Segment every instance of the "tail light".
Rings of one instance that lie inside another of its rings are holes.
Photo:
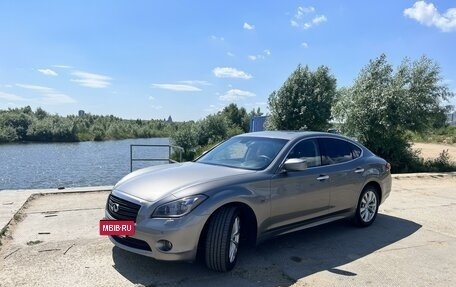
[[[387,172],[391,172],[391,164],[387,162],[385,165],[386,170]]]

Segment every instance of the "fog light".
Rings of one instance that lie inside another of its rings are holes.
[[[156,248],[162,251],[166,252],[171,250],[173,246],[172,243],[166,240],[159,240],[156,245]]]

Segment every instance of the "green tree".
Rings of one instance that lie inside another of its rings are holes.
[[[8,110],[0,119],[0,126],[8,126],[15,130],[17,140],[20,141],[26,140],[27,129],[32,122],[33,118],[28,111],[29,107],[26,107],[22,109],[16,109]]]
[[[233,130],[239,131],[238,133],[248,132],[249,128],[249,124],[250,118],[246,111],[244,107],[238,108],[238,106],[234,103],[232,103],[227,106],[221,111],[221,115],[227,120],[227,123],[230,129]],[[236,134],[235,132],[233,135]]]
[[[34,112],[36,118],[40,120],[41,120],[48,116],[48,113],[45,111],[40,107],[38,107],[35,112],[35,114]]]
[[[183,148],[184,150],[182,155],[184,160],[193,160],[195,155],[195,148],[197,147],[198,139],[198,135],[196,129],[196,124],[193,122],[189,122],[187,123],[182,123],[177,132],[172,135],[172,140],[174,144]]]
[[[223,140],[227,137],[228,133],[228,125],[226,119],[220,114],[209,115],[203,120],[198,123],[198,132],[197,130],[198,138],[198,145],[205,146],[209,144],[213,144]]]
[[[416,157],[411,150],[406,131],[424,132],[437,124],[445,113],[448,107],[442,106],[442,102],[452,95],[447,86],[442,84],[439,66],[429,59],[425,57],[413,62],[406,58],[394,73],[392,65],[388,63],[386,56],[383,54],[375,60],[371,60],[367,66],[363,68],[352,87],[341,89],[339,93],[339,100],[333,110],[336,117],[342,123],[342,131],[356,138],[368,147],[375,153],[387,159],[397,171],[409,171],[413,166]]]
[[[268,120],[268,125],[270,129],[286,130],[325,130],[329,125],[328,123],[331,116],[331,109],[336,93],[336,80],[327,67],[321,66],[313,73],[307,66],[303,67],[299,64],[297,68],[278,91],[274,91],[269,97],[268,102],[271,114]]]
[[[250,120],[251,117],[257,116],[261,116],[263,115],[263,111],[262,113],[260,107],[259,107],[255,110],[253,107],[252,111],[250,111],[248,115]]]
[[[0,143],[11,142],[13,142],[17,140],[17,136],[16,131],[13,127],[0,125]]]

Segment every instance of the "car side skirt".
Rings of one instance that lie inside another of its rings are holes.
[[[349,208],[347,209],[341,210],[333,213],[314,218],[299,222],[290,224],[272,229],[265,232],[257,239],[257,243],[260,243],[268,239],[278,236],[297,231],[309,228],[328,223],[338,220],[353,216],[355,209]]]

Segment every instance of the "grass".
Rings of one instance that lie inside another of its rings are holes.
[[[440,128],[428,133],[419,133],[409,132],[409,137],[410,135],[412,142],[438,143],[451,144],[455,144],[456,142],[456,126],[445,126],[447,127]]]

